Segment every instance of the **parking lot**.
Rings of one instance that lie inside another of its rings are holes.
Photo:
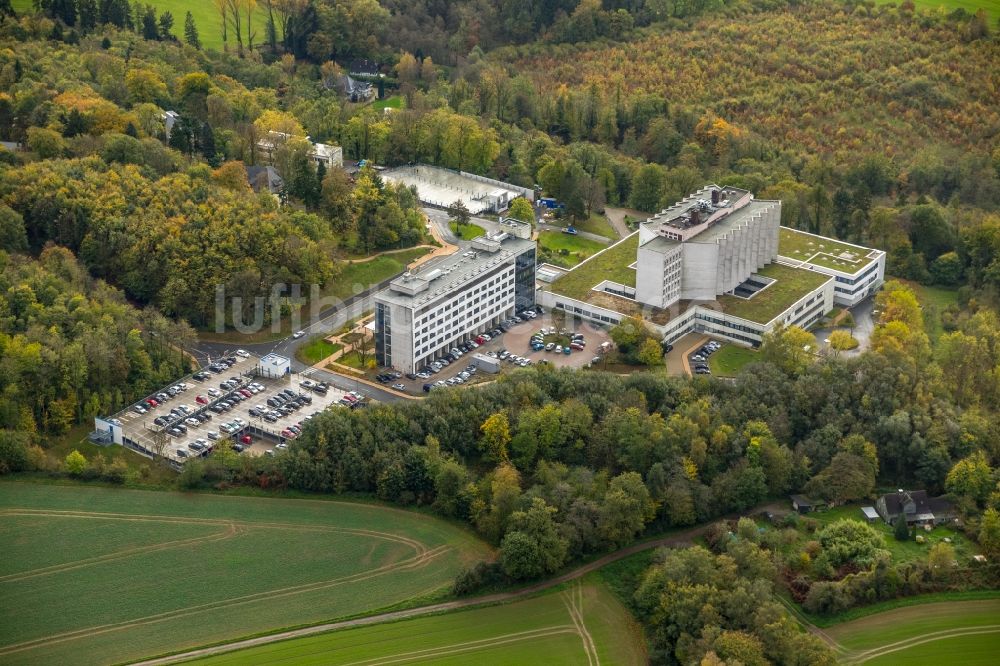
[[[712,375],[708,362],[708,357],[723,346],[719,341],[709,340],[689,353],[687,360],[692,373],[697,374]]]
[[[256,377],[257,357],[248,354],[231,356],[216,362],[223,364],[218,371],[203,369],[130,406],[114,417],[121,425],[124,437],[148,452],[157,453],[176,464],[211,451],[215,442],[231,438],[235,450],[251,455],[272,453],[287,447],[287,441],[295,438],[305,422],[328,407],[350,401],[345,392],[329,386],[325,392],[310,380],[295,373],[276,378]],[[139,414],[136,403],[147,410]]]
[[[472,349],[428,377],[409,378],[403,375],[383,382],[387,386],[395,386],[399,391],[414,395],[423,394],[424,385],[447,385],[471,383],[487,380],[497,375],[478,370],[467,379],[460,377],[461,373],[468,372],[476,353],[500,356],[502,351],[508,352],[508,356],[500,361],[502,369],[525,367],[544,361],[558,367],[585,367],[598,354],[602,344],[611,340],[607,329],[584,322],[574,326],[568,324],[560,328],[547,313],[510,324],[506,331],[501,330],[499,335]],[[551,350],[533,350],[531,344],[532,337],[543,329],[555,329],[553,333],[545,335],[544,339],[552,343]],[[571,349],[569,354],[555,352],[555,347],[570,343],[574,334],[583,334],[583,350]],[[524,366],[514,358],[526,360]]]

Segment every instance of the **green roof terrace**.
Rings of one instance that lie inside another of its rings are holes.
[[[849,275],[854,275],[866,268],[879,257],[879,251],[800,231],[781,226],[779,240],[779,255],[788,259],[802,262],[818,267],[839,271]]]
[[[552,283],[551,291],[578,300],[587,301],[595,286],[606,280],[632,287],[636,286],[636,270],[630,267],[636,262],[639,234],[636,232],[601,252],[594,255]]]
[[[749,298],[743,298],[728,294],[719,297],[718,301],[724,313],[761,324],[766,324],[785,311],[799,300],[833,278],[827,275],[801,268],[797,268],[782,264],[772,263],[759,270],[755,274],[775,281]]]

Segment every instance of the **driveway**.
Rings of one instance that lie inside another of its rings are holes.
[[[605,215],[613,227],[621,238],[633,233],[625,223],[624,218],[627,216],[640,219],[646,219],[651,215],[636,210],[624,208],[617,208],[605,206]]]
[[[606,245],[610,244],[612,240],[598,234],[578,230],[575,235],[595,241]],[[539,231],[546,230],[560,232],[564,231],[565,227],[538,222],[537,228]]]
[[[691,353],[710,339],[702,333],[688,333],[673,343],[674,348],[670,352],[665,355],[668,373],[672,375],[683,376],[690,376],[692,374],[688,360]]]
[[[821,348],[828,346],[826,341],[834,330],[841,329],[850,330],[859,343],[859,347],[839,353],[845,356],[850,357],[859,355],[869,347],[875,324],[874,317],[874,297],[870,297],[850,309],[855,322],[853,329],[844,326],[820,328],[812,331]]]

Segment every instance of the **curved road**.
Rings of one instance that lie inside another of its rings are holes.
[[[316,625],[194,650],[173,655],[136,662],[134,666],[157,666],[234,651],[275,642],[343,629],[380,623],[488,604],[513,601],[579,578],[609,564],[642,551],[663,546],[687,545],[706,530],[708,526],[699,526],[670,536],[635,544],[609,554],[561,575],[517,590],[411,608],[347,620]]]

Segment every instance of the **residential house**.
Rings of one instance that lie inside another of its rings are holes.
[[[793,510],[801,514],[812,512],[816,507],[815,503],[810,499],[803,495],[797,495],[790,495]]]
[[[337,90],[346,98],[353,103],[365,102],[373,97],[375,93],[374,89],[371,83],[359,81],[348,75],[344,75],[338,79],[336,86]]]
[[[375,77],[380,75],[379,64],[372,60],[364,59],[356,59],[351,61],[347,69],[350,76],[355,77]]]
[[[341,147],[327,144],[313,142],[310,137],[306,135],[305,139],[311,144],[309,155],[317,165],[322,162],[326,168],[337,167],[343,167],[343,152]],[[274,155],[283,144],[293,137],[286,133],[272,130],[258,141],[257,147],[264,152],[268,160],[273,159]]]
[[[248,166],[244,167],[247,174],[248,182],[255,192],[266,191],[274,195],[278,196],[284,187],[284,181],[273,166]]]
[[[934,498],[929,496],[925,490],[915,490],[909,491],[900,489],[896,492],[883,495],[876,501],[875,508],[881,518],[890,525],[894,525],[902,515],[909,526],[936,525],[941,524],[952,518],[954,514],[952,503],[941,497]]]

